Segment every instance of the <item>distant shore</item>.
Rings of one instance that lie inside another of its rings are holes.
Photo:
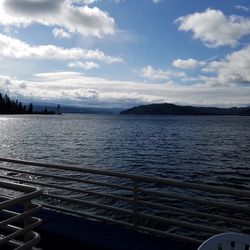
[[[175,104],[164,103],[162,104],[154,104],[137,106],[120,112],[120,114],[125,115],[123,114],[130,115],[191,115],[202,116],[206,115],[221,116],[229,115],[238,116],[250,116],[250,107],[239,107],[241,108],[235,107],[229,108],[207,107],[183,106],[175,105]]]
[[[57,112],[50,110],[45,106],[42,110],[38,111],[34,111],[33,104],[31,103],[27,106],[22,104],[22,102],[20,102],[17,100],[11,100],[7,94],[3,96],[0,92],[0,114],[9,115],[17,115],[28,114],[33,115],[31,114],[44,115],[51,115],[60,114],[59,109],[60,111],[60,105],[57,106]]]

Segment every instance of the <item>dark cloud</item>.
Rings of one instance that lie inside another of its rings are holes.
[[[7,85],[11,85],[11,80],[8,78],[7,77],[4,81],[5,84]]]
[[[13,25],[18,27],[31,25],[33,23],[39,23],[46,26],[56,27],[62,28],[68,32],[73,33],[79,33],[86,36],[91,36],[102,37],[107,34],[114,34],[115,30],[115,21],[107,12],[103,11],[97,7],[92,8],[86,5],[77,5],[71,0],[2,0],[0,3],[0,25],[9,26]]]
[[[19,85],[19,88],[22,89],[26,89],[26,83],[25,82],[21,82]]]
[[[65,2],[63,1],[65,0],[17,0],[19,1],[13,0],[5,0],[3,4],[4,8],[8,11],[17,14],[34,15],[44,13],[53,13],[58,11],[61,7],[61,3]]]

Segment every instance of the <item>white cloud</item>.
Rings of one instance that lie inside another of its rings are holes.
[[[85,4],[92,4],[96,2],[98,0],[77,0],[74,2]]]
[[[157,4],[164,1],[165,0],[152,0],[152,2]]]
[[[54,36],[54,37],[59,38],[71,38],[71,34],[63,29],[55,28],[52,30],[52,32]]]
[[[242,83],[250,85],[250,67],[249,69],[250,61],[250,45],[248,45],[248,46],[238,51],[236,51],[226,56],[226,58],[222,60],[218,61],[213,61],[208,64],[203,70],[205,72],[214,72],[216,75],[216,77],[208,78],[207,81],[210,81],[217,84],[238,84]]]
[[[93,77],[88,77],[76,72],[48,72],[34,75],[32,80],[24,81],[21,79],[15,79],[5,76],[0,76],[0,91],[7,93],[13,98],[17,98],[22,101],[26,100],[31,101],[46,101],[58,103],[85,106],[89,105],[93,106],[114,107],[114,106],[127,107],[144,103],[167,102],[180,104],[228,106],[239,106],[249,104],[250,87],[226,86],[215,86],[200,84],[181,85],[170,83],[159,84],[155,83],[154,84],[138,82],[128,81],[111,80],[103,78]],[[20,84],[25,82],[25,88],[21,88]],[[9,79],[10,84],[6,84],[6,79]]]
[[[193,82],[193,86],[195,84],[207,86],[223,86],[234,87],[238,86],[240,89],[240,86],[244,87],[250,87],[250,43],[249,45],[237,51],[230,53],[220,60],[211,59],[206,61],[200,61],[191,58],[186,60],[181,59],[177,59],[172,62],[173,66],[183,69],[191,69],[195,67],[202,67],[199,75],[188,75],[183,72],[174,71],[170,70],[160,70],[154,69],[151,65],[141,69],[140,74],[142,76],[152,80],[166,80],[175,82],[180,80],[182,83],[189,82]],[[176,80],[175,78],[173,81],[173,77],[179,78]]]
[[[250,18],[246,18],[239,16],[232,15],[230,16],[225,16],[220,10],[208,9],[206,11],[201,13],[197,12],[189,15],[180,17],[176,21],[179,25],[179,30],[184,31],[192,31],[194,38],[202,40],[207,47],[217,47],[226,45],[233,46],[237,44],[241,37],[250,34]]]
[[[0,79],[1,85],[7,85],[5,86],[10,85],[11,85],[11,78],[8,76],[6,76],[0,75]]]
[[[73,2],[76,3],[85,4],[90,5],[97,2],[103,1],[107,1],[108,0],[68,0]],[[121,2],[125,2],[127,0],[109,0],[109,2],[111,2],[117,4]]]
[[[152,66],[147,66],[141,69],[141,71],[140,76],[151,79],[158,79],[169,80],[171,76],[170,72],[166,71],[159,70],[155,70]]]
[[[241,5],[236,5],[235,8],[239,10],[242,10],[248,12],[250,11],[250,7],[248,7]]]
[[[95,50],[88,50],[80,48],[72,48],[68,49],[52,45],[48,45],[32,46],[22,41],[10,37],[2,34],[0,34],[0,57],[12,58],[12,59],[16,58],[27,59],[45,59],[68,60],[77,60],[82,59],[103,61],[107,63],[118,63],[124,61],[119,57],[114,57],[107,55],[102,51],[97,49]]]
[[[188,58],[190,59],[175,59],[172,64],[175,67],[183,69],[193,69],[197,67],[206,65],[206,62],[202,61],[199,61],[192,58]]]
[[[33,23],[38,23],[46,26],[59,27],[64,29],[71,33],[79,33],[85,36],[94,36],[100,38],[108,34],[114,34],[115,30],[115,21],[109,14],[96,7],[90,7],[87,5],[79,5],[74,4],[74,1],[68,0],[38,0],[34,1],[26,0],[0,0],[0,25],[7,26],[14,26],[18,27],[31,25]]]
[[[179,72],[168,70],[155,69],[151,66],[145,66],[147,67],[143,67],[140,71],[140,76],[145,78],[159,80],[170,80],[172,76],[173,77],[184,77],[186,76],[184,72]]]
[[[91,61],[84,62],[78,61],[74,62],[72,62],[68,64],[69,67],[84,68],[82,69],[88,70],[97,68],[101,67],[96,63]]]

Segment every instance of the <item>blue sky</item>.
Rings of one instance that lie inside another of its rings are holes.
[[[239,106],[250,105],[250,3],[246,0],[233,1],[229,0],[214,1],[182,0],[71,0],[0,0],[0,91],[23,101],[39,101],[59,103],[65,105],[108,107],[129,107],[134,105],[159,102],[205,106]]]

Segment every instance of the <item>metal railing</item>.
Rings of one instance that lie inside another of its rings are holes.
[[[2,174],[0,178],[18,182],[31,184],[43,187],[44,191],[43,196],[40,200],[44,207],[82,216],[91,219],[105,221],[109,223],[118,224],[136,230],[174,238],[180,240],[189,241],[200,244],[205,239],[214,234],[230,231],[240,231],[250,233],[250,192],[247,191],[180,181],[169,179],[146,176],[75,166],[57,165],[12,159],[0,158]]]
[[[17,250],[26,249],[30,249],[38,243],[40,239],[40,237],[38,233],[31,231],[41,223],[41,220],[31,216],[36,212],[41,209],[41,205],[36,205],[32,204],[31,200],[36,198],[43,193],[42,192],[41,189],[25,185],[7,182],[0,181],[0,248],[9,245]]]

